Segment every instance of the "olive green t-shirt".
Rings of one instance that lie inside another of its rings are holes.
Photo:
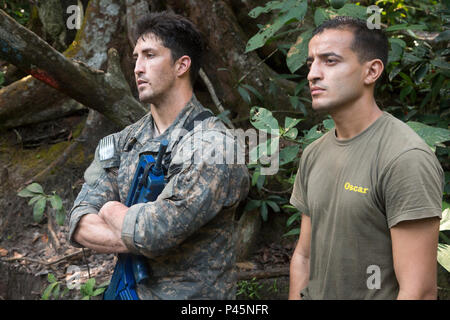
[[[441,217],[441,208],[444,177],[442,168],[429,146],[407,125],[389,114],[385,112],[375,122],[360,134],[348,140],[338,140],[333,129],[305,149],[301,159],[291,199],[292,204],[311,218],[311,235],[310,276],[308,285],[301,293],[304,299],[395,299],[398,293],[398,283],[394,274],[390,228],[402,221],[430,217]]]

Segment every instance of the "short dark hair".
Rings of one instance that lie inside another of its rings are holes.
[[[137,40],[147,34],[153,34],[162,41],[163,45],[171,51],[172,60],[175,61],[185,54],[191,58],[190,77],[192,86],[194,85],[202,62],[204,46],[204,42],[201,34],[193,23],[183,16],[166,11],[154,12],[147,15],[138,20],[134,36],[134,42],[137,43]]]
[[[369,29],[365,21],[357,18],[346,16],[339,16],[329,20],[327,20],[313,31],[313,36],[322,32],[328,29],[340,29],[352,31],[354,37],[351,48],[357,55],[361,63],[374,59],[379,59],[383,62],[384,70],[386,70],[388,58],[388,51],[389,49],[387,35],[380,29]]]

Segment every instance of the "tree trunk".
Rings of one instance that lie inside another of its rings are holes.
[[[264,98],[264,101],[253,100],[254,105],[270,106],[272,110],[282,109],[293,110],[289,102],[288,94],[293,94],[295,83],[285,80],[280,80],[278,84],[281,90],[276,96],[268,95],[270,82],[278,75],[263,62],[255,52],[244,54],[248,38],[240,26],[234,14],[228,1],[203,0],[201,1],[195,0],[184,2],[173,0],[168,0],[168,5],[176,12],[189,17],[199,28],[205,36],[207,43],[207,52],[204,62],[204,70],[214,85],[218,95],[227,109],[231,110],[235,118],[247,118],[249,111],[249,106],[240,96],[237,90],[238,84],[245,84],[250,85],[259,91]]]

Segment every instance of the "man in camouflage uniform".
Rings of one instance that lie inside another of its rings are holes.
[[[248,173],[244,164],[225,164],[226,154],[240,148],[234,137],[216,117],[206,118],[189,131],[184,128],[205,110],[193,94],[193,85],[200,66],[202,44],[200,35],[193,24],[183,17],[164,12],[151,14],[138,22],[136,46],[133,55],[136,59],[135,72],[140,101],[150,104],[151,112],[138,121],[120,132],[104,138],[96,149],[94,160],[84,174],[85,182],[70,213],[70,239],[75,246],[87,247],[102,253],[131,253],[146,256],[148,263],[150,278],[144,285],[139,284],[136,291],[141,299],[233,299],[235,294],[234,251],[236,242],[234,213],[238,203],[247,196],[249,185]],[[166,178],[168,183],[155,202],[135,204],[129,208],[124,206],[141,153],[155,155],[163,138],[169,140],[166,159],[170,157]]]

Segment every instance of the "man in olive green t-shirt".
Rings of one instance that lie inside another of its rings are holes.
[[[382,73],[387,60],[388,42],[382,30],[369,30],[363,21],[347,17],[338,17],[325,23],[315,30],[309,44],[308,63],[310,70],[308,76],[311,92],[313,109],[330,113],[335,123],[335,128],[307,147],[303,153],[290,202],[303,213],[299,240],[291,261],[289,299],[435,299],[437,294],[436,273],[436,261],[443,182],[443,171],[434,154],[418,135],[404,123],[378,108],[373,95],[375,83]]]

